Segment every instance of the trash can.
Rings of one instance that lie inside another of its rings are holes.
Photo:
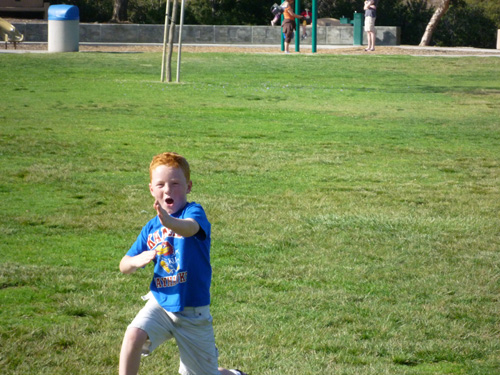
[[[79,10],[77,6],[61,4],[62,5],[51,5],[48,9],[48,52],[75,52],[79,51]]]

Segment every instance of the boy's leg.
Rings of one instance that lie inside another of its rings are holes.
[[[142,348],[148,338],[147,333],[141,329],[133,327],[129,327],[126,332],[123,341],[120,355],[119,370],[119,375],[136,375],[138,372],[140,364]]]
[[[183,312],[175,313],[169,313],[176,322],[176,329],[174,334],[180,353],[180,361],[179,374],[190,374],[237,375],[247,375],[239,370],[229,370],[218,366],[218,351],[215,345],[215,338],[209,306],[201,307],[186,307]]]

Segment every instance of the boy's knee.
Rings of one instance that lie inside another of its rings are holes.
[[[135,346],[141,346],[147,341],[148,337],[147,333],[143,330],[139,328],[133,327],[129,327],[126,332],[125,335],[125,339],[129,344],[133,344]]]

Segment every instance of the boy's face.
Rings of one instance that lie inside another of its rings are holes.
[[[182,169],[163,165],[160,165],[153,170],[151,182],[149,185],[151,194],[167,212],[168,214],[172,214],[183,208],[187,202],[187,194],[191,191],[192,183],[191,181],[187,181]]]

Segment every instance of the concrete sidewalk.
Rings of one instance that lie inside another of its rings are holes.
[[[500,58],[500,49],[487,49],[468,47],[435,47],[427,46],[423,47],[417,46],[409,46],[401,45],[394,48],[399,48],[404,50],[425,51],[436,51],[459,52],[465,52],[472,53],[480,55],[484,55],[499,56]]]

